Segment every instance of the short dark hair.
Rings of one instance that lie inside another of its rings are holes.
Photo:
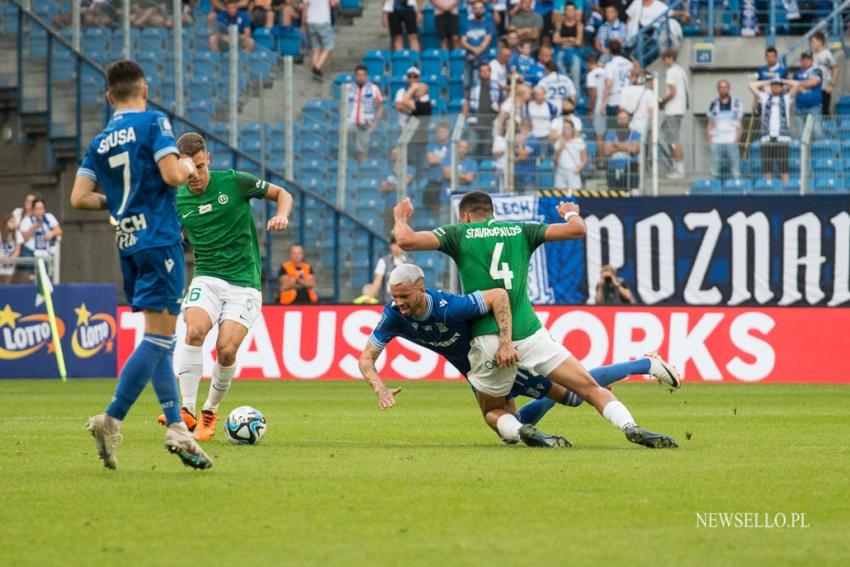
[[[180,154],[192,157],[201,152],[206,152],[207,150],[205,139],[200,134],[193,132],[189,132],[184,134],[178,139],[177,144]]]
[[[494,207],[492,199],[489,194],[482,191],[473,191],[464,195],[461,200],[459,206],[459,213],[467,213],[475,215],[488,215],[494,213]]]
[[[31,207],[34,209],[36,205],[40,203],[46,206],[46,203],[44,199],[40,197],[36,197],[32,202]]]
[[[108,89],[112,97],[115,102],[123,102],[134,97],[139,95],[145,80],[145,75],[141,67],[133,61],[129,60],[120,60],[112,63],[106,68]]]
[[[545,65],[546,72],[547,71],[551,73],[552,72],[557,72],[558,70],[557,64],[553,61],[549,60]]]
[[[813,39],[817,39],[820,43],[825,44],[826,42],[826,37],[824,33],[820,31],[818,31],[809,36]]]
[[[362,70],[368,73],[368,68],[363,64],[358,64],[355,68],[355,73]]]
[[[608,44],[608,49],[612,55],[620,55],[622,50],[622,45],[620,41],[616,40],[611,40]]]
[[[769,47],[765,49],[765,55],[770,54],[778,54],[778,52],[776,48],[772,46]]]
[[[672,49],[668,49],[663,52],[662,57],[665,58],[669,58],[674,60],[674,62],[677,58],[677,53],[676,51]]]

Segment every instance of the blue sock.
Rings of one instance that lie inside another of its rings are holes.
[[[650,370],[651,362],[649,358],[642,358],[636,360],[599,367],[589,370],[589,372],[596,382],[602,387],[606,387],[629,376],[637,374],[648,374]]]
[[[176,379],[173,368],[173,356],[175,341],[175,337],[160,337],[160,339],[166,342],[170,345],[153,372],[152,379],[153,386],[166,418],[168,424],[183,422],[180,411],[180,401]]]
[[[157,335],[145,334],[143,339],[127,361],[121,372],[116,390],[109,406],[106,411],[107,415],[122,421],[145,387],[166,352],[165,348],[160,345],[159,341],[165,338]]]
[[[556,402],[546,397],[533,400],[518,410],[517,414],[517,418],[521,423],[526,424],[536,425],[544,416],[556,403]]]

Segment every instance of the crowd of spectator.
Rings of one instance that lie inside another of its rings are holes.
[[[18,258],[47,258],[54,254],[62,235],[62,228],[54,215],[46,211],[46,202],[36,193],[28,193],[22,207],[17,208],[0,218],[0,285],[14,283],[34,283],[35,268],[33,264],[14,262]]]

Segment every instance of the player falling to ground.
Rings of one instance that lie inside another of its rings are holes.
[[[593,406],[604,418],[623,431],[629,441],[654,448],[678,446],[670,436],[650,432],[638,427],[628,409],[608,390],[599,386],[575,357],[543,328],[532,308],[527,293],[528,265],[534,250],[543,243],[584,238],[586,229],[576,204],[561,202],[556,209],[566,222],[556,224],[509,222],[496,222],[492,200],[487,193],[476,191],[465,194],[459,204],[460,224],[442,226],[433,231],[415,232],[408,223],[413,213],[412,203],[407,198],[396,206],[394,236],[404,250],[440,250],[455,260],[466,293],[499,287],[505,288],[510,297],[513,316],[513,342],[519,354],[519,368],[544,376],[572,391]],[[486,315],[474,323],[468,379],[478,392],[479,401],[488,423],[495,423],[501,436],[509,440],[516,440],[522,424],[508,411],[506,396],[511,390],[517,371],[516,367],[500,368],[492,363],[499,344],[498,329],[492,316]]]
[[[72,207],[89,210],[108,210],[117,223],[115,238],[119,252],[126,299],[135,311],[144,311],[145,331],[143,339],[122,368],[114,396],[105,412],[91,418],[87,426],[96,441],[99,456],[108,468],[117,468],[115,450],[120,441],[120,424],[151,378],[168,425],[165,437],[166,448],[179,456],[186,465],[201,469],[212,467],[212,462],[199,446],[181,419],[177,386],[173,370],[174,333],[185,281],[182,239],[173,190],[195,176],[195,166],[190,159],[180,159],[168,118],[163,113],[146,111],[148,90],[142,69],[134,61],[113,62],[107,69],[107,99],[115,108],[115,113],[102,133],[93,139],[78,170],[71,196]],[[94,191],[99,183],[106,194]]]
[[[292,206],[292,197],[285,189],[240,171],[209,171],[210,157],[203,137],[196,133],[186,133],[179,138],[177,145],[182,159],[191,159],[197,175],[177,191],[177,209],[188,240],[192,244],[195,257],[194,273],[182,306],[187,333],[179,351],[178,381],[182,399],[181,415],[197,440],[204,441],[213,439],[219,406],[230,387],[236,368],[236,354],[248,331],[259,315],[262,306],[261,281],[262,264],[251,203],[251,199],[266,199],[277,203],[277,211],[267,224],[268,231],[282,231],[286,229]],[[217,355],[207,398],[202,408],[200,420],[196,420],[195,408],[203,367],[202,345],[215,323],[219,325],[216,346]],[[160,423],[165,423],[165,416],[159,416]]]
[[[390,276],[390,289],[393,299],[385,305],[380,322],[373,331],[359,361],[361,373],[376,393],[379,407],[385,410],[395,405],[394,397],[400,389],[388,389],[380,378],[376,366],[376,361],[388,343],[397,337],[401,337],[441,355],[466,377],[470,371],[469,355],[473,322],[490,311],[496,311],[497,301],[510,301],[504,289],[493,289],[461,296],[426,288],[422,270],[414,265],[403,265]],[[548,378],[520,370],[508,395],[508,408],[522,424],[536,425],[556,403],[576,407],[584,401],[573,392],[551,382]],[[600,386],[606,387],[631,375],[650,374],[661,383],[675,389],[681,386],[677,370],[655,354],[633,361],[600,367],[588,371]],[[517,412],[513,400],[519,396],[535,398]],[[555,446],[558,438],[541,433],[547,446]],[[539,437],[527,437],[526,444],[535,444]]]

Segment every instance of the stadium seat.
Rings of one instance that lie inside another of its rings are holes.
[[[839,115],[850,115],[850,96],[845,95],[840,98],[836,104],[835,109],[835,113]]]
[[[819,140],[812,143],[811,156],[814,160],[829,158],[838,158],[841,154],[841,146],[834,143],[835,142],[824,140]]]
[[[440,76],[444,75],[445,67],[448,61],[448,51],[441,49],[429,49],[424,52],[422,56],[422,72],[423,76],[435,75]]]
[[[753,193],[774,193],[781,190],[781,183],[778,179],[772,178],[758,178],[753,186]]]
[[[741,178],[733,178],[731,179],[727,179],[723,184],[723,192],[731,194],[744,194],[749,192],[752,188],[752,184],[750,180]]]
[[[694,181],[691,187],[691,194],[718,194],[721,190],[722,182],[718,179],[699,179]]]
[[[334,79],[333,86],[333,96],[336,101],[339,101],[342,90],[342,86],[346,83],[353,83],[355,79],[353,74],[347,73],[342,73],[337,75]]]
[[[799,194],[800,190],[800,179],[797,177],[790,177],[788,184],[784,185],[780,184],[779,191],[784,194]]]
[[[196,100],[200,99],[208,101],[212,99],[215,88],[215,86],[208,77],[199,76],[198,78],[192,79],[188,86],[189,90],[187,95],[191,96],[192,100]]]
[[[273,52],[263,49],[258,49],[251,54],[249,61],[252,78],[257,78],[263,80],[268,79],[272,74],[276,62],[276,58]]]
[[[462,79],[465,71],[466,57],[466,52],[462,49],[453,49],[449,56],[449,73],[450,79],[455,80]]]
[[[811,188],[815,193],[834,193],[843,189],[842,181],[839,177],[831,175],[814,175],[814,182]]]
[[[278,47],[280,55],[298,57],[302,55],[301,46],[302,48],[302,38],[299,30],[290,28],[274,28],[274,32],[278,39]]]
[[[463,100],[465,92],[463,81],[460,79],[451,79],[448,84],[448,96],[450,100]]]
[[[363,59],[363,63],[367,67],[368,73],[371,77],[378,76],[383,77],[386,73],[389,56],[387,50],[373,50],[366,53]]]
[[[815,175],[823,175],[832,176],[838,174],[843,174],[844,166],[844,160],[832,158],[818,158],[813,160],[812,165],[812,170]]]
[[[406,49],[402,50],[396,51],[390,55],[391,75],[394,78],[403,78],[408,68],[412,66],[419,67],[420,62],[418,53],[411,50]]]
[[[439,75],[427,75],[423,77],[423,82],[429,86],[429,94],[432,99],[442,102],[446,102],[442,99],[442,91],[445,85],[445,79]]]
[[[275,50],[276,39],[271,30],[263,27],[259,27],[253,30],[252,35],[257,47],[271,51]]]

